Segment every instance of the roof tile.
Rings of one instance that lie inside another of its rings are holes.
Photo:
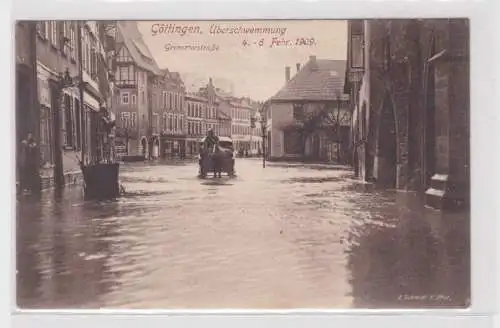
[[[343,97],[343,89],[346,60],[315,59],[315,62],[310,60],[303,67],[282,89],[271,98],[271,101],[281,101],[306,100],[314,101],[337,100],[338,96]]]

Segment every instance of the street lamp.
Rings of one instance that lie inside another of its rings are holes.
[[[74,82],[73,79],[70,74],[68,68],[63,72],[65,73],[59,73],[59,81],[61,89],[62,90],[66,88],[74,86]]]
[[[262,143],[263,159],[263,163],[262,161],[263,168],[265,168],[266,160],[266,146],[267,126],[267,118],[266,111],[267,103],[268,102],[264,103],[260,111],[260,120],[262,136]]]

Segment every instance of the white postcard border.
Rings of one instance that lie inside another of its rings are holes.
[[[11,51],[2,51],[4,71],[12,74],[2,74],[4,98],[9,100],[5,108],[11,116],[7,119],[0,120],[0,132],[11,152],[5,155],[1,163],[4,176],[1,199],[6,214],[1,222],[2,262],[10,267],[1,271],[3,287],[1,296],[2,316],[13,321],[13,327],[135,327],[139,325],[151,327],[180,327],[213,325],[217,327],[274,326],[283,327],[354,327],[358,326],[409,327],[486,327],[491,325],[491,315],[497,308],[495,293],[498,289],[498,248],[495,203],[498,183],[497,126],[496,111],[499,107],[493,74],[498,67],[498,31],[494,30],[495,1],[369,1],[238,1],[212,2],[168,1],[161,2],[145,1],[56,1],[18,0],[13,3],[12,17],[3,19],[5,40],[11,40]],[[13,20],[18,19],[108,19],[117,19],[285,19],[317,19],[442,17],[469,17],[471,21],[471,125],[472,213],[472,307],[468,310],[426,310],[404,311],[380,310],[319,311],[304,310],[291,315],[289,311],[110,311],[23,311],[10,316],[13,307],[15,278],[14,255],[12,248],[15,243],[15,217],[14,166],[14,91]]]

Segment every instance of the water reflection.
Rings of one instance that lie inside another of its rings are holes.
[[[354,307],[369,308],[380,308],[457,307],[467,307],[470,294],[470,237],[468,213],[440,213],[423,207],[420,200],[416,195],[405,193],[383,193],[378,192],[383,202],[362,202],[366,195],[360,194],[360,212],[370,213],[374,221],[358,216],[349,230],[349,246],[346,250],[348,257],[348,265],[351,275],[352,294],[354,301]],[[362,220],[365,224],[355,224]]]
[[[28,199],[18,202],[17,237],[17,305],[23,308],[35,308],[43,304],[43,308],[56,308],[98,306],[98,296],[108,291],[110,287],[109,280],[105,276],[109,271],[106,267],[110,243],[104,236],[115,235],[119,227],[119,221],[109,219],[116,212],[117,202],[95,203],[81,201],[81,188],[75,187],[66,189],[63,199],[59,193],[44,193],[39,201]]]
[[[19,306],[25,308],[276,308],[334,308],[455,307],[464,305],[470,293],[469,213],[444,214],[425,209],[416,195],[379,190],[353,179],[351,173],[338,169],[320,170],[305,166],[273,167],[261,168],[259,161],[238,161],[239,178],[197,180],[197,164],[172,166],[138,164],[124,167],[122,172],[126,195],[113,202],[83,201],[80,187],[66,189],[63,194],[46,193],[17,203],[17,298]]]

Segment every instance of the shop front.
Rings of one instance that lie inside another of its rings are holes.
[[[162,158],[179,158],[183,159],[186,158],[187,152],[186,142],[187,144],[186,136],[182,135],[161,134],[160,137],[159,153]]]

